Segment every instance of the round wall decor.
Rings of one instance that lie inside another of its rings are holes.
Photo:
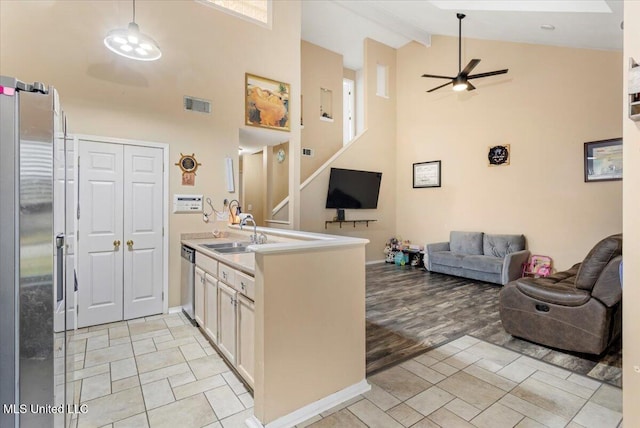
[[[488,156],[489,164],[490,166],[505,165],[509,165],[509,150],[510,148],[508,144],[506,145],[500,145],[489,147]]]
[[[197,169],[201,164],[197,162],[194,154],[186,155],[181,153],[181,157],[179,161],[175,165],[179,166],[183,173],[195,173]]]

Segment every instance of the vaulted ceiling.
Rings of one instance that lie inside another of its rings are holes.
[[[429,46],[431,35],[458,36],[457,11],[467,14],[463,26],[463,37],[581,48],[609,50],[621,50],[623,37],[621,26],[623,15],[623,0],[572,0],[568,1],[548,0],[493,1],[477,0],[464,1],[446,0],[307,0],[302,2],[302,39],[343,55],[345,67],[358,70],[363,62],[362,42],[366,36],[396,48],[414,40]],[[555,29],[545,29],[540,26],[551,26]]]

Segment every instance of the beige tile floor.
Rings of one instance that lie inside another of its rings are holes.
[[[580,427],[615,428],[621,425],[622,391],[617,388],[468,336],[464,337],[370,377],[371,391],[309,420],[299,426],[326,427],[493,427]],[[72,419],[72,427],[152,427],[224,427],[245,427],[244,421],[252,414],[253,400],[251,395],[198,330],[190,325],[182,314],[169,314],[78,330],[74,338],[76,403],[86,403],[89,412]]]

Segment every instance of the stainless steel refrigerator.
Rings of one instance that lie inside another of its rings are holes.
[[[65,262],[66,204],[62,204],[54,223],[54,181],[63,181],[61,197],[65,198],[66,149],[65,121],[56,90],[39,83],[27,84],[10,77],[0,76],[0,406],[0,427],[27,427],[68,426],[72,418],[73,402],[67,399],[73,393],[69,355],[72,336],[66,331],[74,326],[64,325],[60,333],[54,333],[54,312],[68,311],[67,304],[73,300],[65,295]],[[63,171],[63,177],[55,177],[56,170]]]

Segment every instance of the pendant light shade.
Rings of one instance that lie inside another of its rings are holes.
[[[149,36],[140,32],[139,27],[135,22],[135,0],[133,0],[133,20],[129,24],[127,29],[120,28],[109,31],[104,39],[105,46],[113,52],[117,54],[131,59],[145,61],[153,61],[159,59],[162,55],[161,51],[157,43]]]

